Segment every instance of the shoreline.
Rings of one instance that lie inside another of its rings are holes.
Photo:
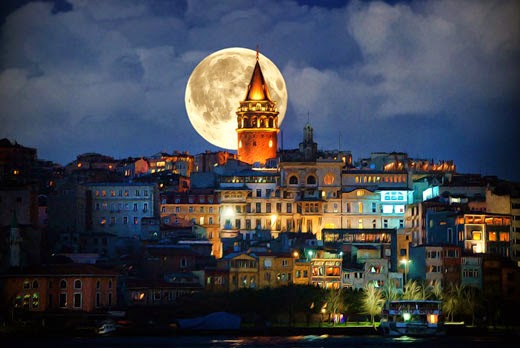
[[[23,338],[68,337],[102,337],[106,336],[115,337],[129,337],[133,336],[150,337],[185,336],[233,336],[237,337],[268,336],[360,336],[383,336],[378,327],[364,326],[307,327],[290,327],[274,326],[272,327],[250,327],[228,330],[195,330],[166,327],[151,327],[139,328],[135,327],[119,328],[114,332],[104,335],[96,334],[92,328],[72,329],[67,332],[56,328],[14,327],[0,329],[0,338]],[[463,336],[487,337],[491,336],[520,337],[520,329],[513,327],[507,328],[475,327],[460,325],[446,325],[446,336],[450,337]]]

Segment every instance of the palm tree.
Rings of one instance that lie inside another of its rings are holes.
[[[430,286],[429,290],[432,298],[439,300],[443,300],[443,291],[441,282],[439,280],[435,280],[431,286]]]
[[[384,303],[384,299],[382,293],[379,289],[375,288],[373,284],[369,283],[365,288],[365,291],[363,295],[363,308],[366,314],[370,314],[372,326],[375,328],[375,316],[381,313]]]
[[[420,285],[414,280],[408,280],[404,287],[404,291],[402,297],[405,300],[417,300],[422,299],[422,290]]]
[[[444,294],[444,299],[442,307],[443,311],[448,319],[452,321],[455,315],[463,313],[464,305],[464,286],[460,285],[455,285],[452,283],[450,283]]]
[[[423,282],[422,284],[418,284],[418,285],[420,289],[417,295],[418,295],[419,298],[418,299],[422,300],[426,300],[430,298],[431,294],[427,286]]]
[[[383,296],[386,300],[387,301],[391,301],[398,300],[400,296],[400,293],[394,282],[391,281],[386,283],[382,290]]]
[[[465,287],[463,290],[463,301],[462,309],[465,315],[471,316],[471,321],[472,321],[471,325],[475,325],[475,319],[477,312],[479,312],[481,308],[481,303],[478,289],[471,287]]]

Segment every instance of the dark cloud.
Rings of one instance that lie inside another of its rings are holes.
[[[462,171],[497,175],[518,180],[520,171],[508,160],[516,143],[513,124],[519,109],[515,100],[519,77],[520,40],[519,23],[520,4],[516,1],[325,1],[218,1],[62,0],[37,2],[27,1],[3,2],[0,47],[0,135],[38,149],[39,157],[67,163],[83,152],[95,151],[118,157],[148,155],[161,150],[187,150],[191,153],[217,149],[203,139],[193,130],[184,108],[184,90],[192,70],[208,54],[227,47],[260,48],[280,69],[286,81],[289,97],[288,110],[282,125],[284,148],[296,147],[301,140],[303,126],[308,118],[315,129],[315,139],[321,148],[351,149],[355,158],[368,156],[371,151],[403,151],[417,157],[454,160]]]

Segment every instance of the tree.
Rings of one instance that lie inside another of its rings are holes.
[[[341,313],[345,309],[343,293],[341,289],[335,290],[332,289],[327,291],[326,300],[326,309],[329,314],[329,321],[330,323],[331,315],[335,318],[335,315]],[[332,322],[335,324],[335,321]]]
[[[443,295],[444,299],[442,306],[443,311],[446,315],[447,319],[451,320],[452,322],[455,315],[463,313],[464,291],[464,286],[459,285],[455,285],[451,283],[450,284]]]
[[[398,300],[400,296],[400,293],[394,282],[390,281],[388,282],[387,282],[383,288],[383,296],[387,301],[391,301]]]
[[[438,300],[443,300],[443,290],[441,282],[437,280],[436,279],[430,287],[429,290],[432,298]]]
[[[472,325],[475,325],[475,318],[477,313],[481,312],[482,306],[481,301],[481,297],[477,288],[471,287],[463,287],[462,310],[466,316],[470,316]]]
[[[404,287],[404,290],[402,298],[405,300],[418,300],[422,299],[423,294],[421,286],[414,280],[408,280]]]
[[[373,284],[369,283],[365,288],[363,296],[363,308],[366,314],[370,315],[372,325],[375,329],[375,316],[381,313],[384,303],[384,299],[382,293],[379,289],[375,288]]]

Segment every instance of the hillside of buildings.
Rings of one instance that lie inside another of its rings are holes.
[[[4,139],[0,140],[0,287],[2,294],[0,322],[61,317],[78,314],[100,318],[117,313],[161,313],[166,309],[184,317],[220,310],[238,311],[247,303],[272,303],[266,307],[281,323],[334,321],[340,315],[355,314],[364,319],[359,296],[370,286],[382,292],[392,289],[402,296],[413,282],[430,291],[437,286],[448,296],[461,299],[457,292],[473,299],[478,319],[496,323],[514,320],[510,315],[520,308],[520,185],[496,177],[457,173],[454,162],[411,158],[405,153],[372,153],[370,157],[354,161],[349,151],[322,151],[306,133],[299,149],[281,151],[263,163],[246,164],[231,152],[207,152],[191,156],[188,152],[159,153],[144,157],[118,159],[95,153],[82,154],[64,166],[37,158],[37,150]],[[263,323],[278,320],[257,309],[240,313],[252,323],[261,317]],[[299,307],[297,320],[290,315],[295,307],[285,308],[280,301],[285,298],[303,299],[292,303]],[[450,314],[474,322],[474,316],[459,308]],[[230,292],[244,301],[240,306],[226,302]],[[286,292],[305,288],[304,296],[288,296]],[[207,307],[194,307],[209,298]],[[341,301],[333,294],[342,294]]]

